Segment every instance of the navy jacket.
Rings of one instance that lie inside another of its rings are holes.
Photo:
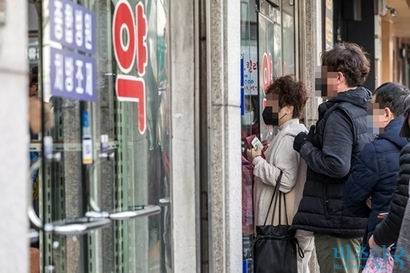
[[[346,210],[355,215],[368,218],[367,231],[364,237],[364,243],[368,251],[368,240],[377,226],[382,220],[377,218],[378,213],[388,212],[390,203],[396,184],[399,168],[400,151],[405,145],[409,143],[409,139],[399,137],[399,132],[404,119],[403,117],[398,117],[390,122],[386,127],[384,133],[380,135],[373,141],[367,144],[361,152],[345,185],[343,197]],[[370,210],[366,204],[366,199],[371,195],[372,197],[372,209]]]

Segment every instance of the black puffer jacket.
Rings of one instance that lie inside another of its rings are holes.
[[[396,187],[392,197],[389,210],[388,215],[376,228],[373,234],[374,239],[377,245],[383,246],[384,245],[387,247],[394,243],[397,241],[402,223],[402,221],[409,196],[409,191],[408,187],[410,179],[410,144],[407,144],[401,151],[400,155],[400,159],[399,178],[398,176]]]
[[[367,133],[367,104],[371,98],[370,90],[360,87],[359,88],[340,93],[335,97],[319,106],[319,119],[316,126],[316,131],[312,143],[307,143],[302,146],[300,153],[308,165],[307,179],[298,211],[294,218],[292,228],[306,230],[344,238],[358,238],[364,236],[367,218],[355,216],[344,210],[343,197],[344,184],[347,180],[351,168],[363,147],[375,137]]]

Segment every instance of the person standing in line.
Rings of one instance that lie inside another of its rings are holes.
[[[263,225],[266,217],[279,174],[283,172],[279,190],[285,194],[286,198],[286,206],[281,207],[286,209],[286,213],[288,217],[287,221],[291,223],[299,203],[302,193],[306,172],[306,165],[297,152],[293,150],[293,142],[296,135],[303,131],[307,131],[306,127],[299,120],[302,115],[308,98],[305,86],[302,82],[294,80],[293,76],[288,75],[277,79],[266,89],[267,105],[263,112],[263,118],[266,125],[278,126],[278,133],[264,152],[266,160],[262,156],[262,149],[247,149],[247,158],[254,166],[254,187],[253,191],[254,205],[254,226]],[[309,273],[308,263],[312,252],[314,248],[313,234],[301,231],[295,234],[300,246],[304,252],[304,259],[298,255],[298,272],[303,273]],[[275,225],[287,223],[285,217],[279,219],[278,215],[272,215],[273,210],[271,210],[266,221]],[[282,216],[286,215],[283,208]]]
[[[311,127],[309,133],[302,132],[296,136],[293,147],[307,163],[307,176],[302,199],[292,224],[292,229],[300,229],[314,232],[316,252],[321,273],[344,272],[356,272],[360,266],[360,259],[353,260],[358,256],[366,225],[366,219],[356,217],[344,211],[343,196],[344,185],[348,178],[351,168],[363,147],[368,143],[373,140],[373,136],[367,133],[367,105],[371,99],[371,92],[362,86],[370,72],[370,63],[365,53],[358,45],[350,43],[342,43],[327,51],[323,52],[321,56],[323,73],[326,78],[325,86],[329,100],[321,104],[318,110],[319,118],[316,124]]]
[[[410,203],[408,202],[409,196],[410,166],[410,144],[408,144],[401,150],[399,163],[400,163],[399,173],[394,192],[392,196],[388,212],[385,219],[378,225],[376,227],[368,242],[370,248],[378,247],[379,254],[382,247],[388,247],[397,242],[397,245],[395,249],[395,264],[393,272],[408,272],[410,265],[410,235],[409,231],[410,221]],[[410,138],[410,95],[405,100],[404,104],[405,106],[404,120],[400,132],[400,137]]]
[[[369,256],[369,250],[368,240],[373,233],[376,226],[382,221],[379,214],[387,212],[396,185],[397,177],[399,170],[399,158],[401,149],[408,144],[410,140],[399,136],[399,132],[404,120],[404,101],[410,93],[408,89],[396,83],[388,82],[377,88],[373,94],[372,103],[373,107],[371,115],[373,119],[373,127],[382,129],[382,133],[373,141],[367,144],[361,152],[346,183],[343,196],[346,210],[355,215],[368,219],[366,232],[363,244],[364,250],[361,256],[362,269],[366,264],[367,259]]]

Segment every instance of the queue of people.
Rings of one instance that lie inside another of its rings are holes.
[[[308,98],[305,85],[292,76],[284,76],[277,79],[265,90],[267,102],[262,114],[265,125],[278,126],[278,132],[270,143],[263,142],[263,147],[252,147],[246,150],[246,158],[253,166],[254,183],[253,190],[254,233],[261,232],[260,226],[270,223],[274,228],[287,222],[295,243],[295,251],[290,251],[288,262],[297,261],[297,272],[311,272],[312,264],[316,264],[320,273],[343,272],[392,272],[394,263],[394,273],[410,266],[410,258],[405,252],[410,249],[410,233],[406,227],[410,226],[410,211],[407,207],[409,193],[408,186],[410,175],[410,91],[402,85],[390,82],[382,85],[373,92],[362,87],[370,71],[370,64],[365,52],[357,44],[343,43],[321,54],[321,60],[325,84],[321,84],[327,96],[325,102],[318,106],[318,121],[308,129],[300,121]],[[271,209],[277,187],[285,203],[278,211]],[[271,271],[256,268],[255,272],[276,272],[273,267]],[[265,242],[265,251],[275,251],[268,247],[270,242]],[[262,237],[256,234],[255,247]],[[280,219],[278,215],[287,215],[286,219]],[[275,240],[275,234],[271,234],[271,241]],[[270,262],[275,264],[275,255]],[[262,255],[259,249],[256,255]]]

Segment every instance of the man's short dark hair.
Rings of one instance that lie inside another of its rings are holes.
[[[324,66],[332,68],[333,72],[341,72],[344,76],[346,80],[348,87],[355,87],[363,85],[370,71],[370,62],[365,51],[361,47],[356,44],[352,43],[341,43],[334,46],[334,48],[327,51],[322,52],[321,57],[323,67]]]
[[[403,116],[405,109],[404,101],[410,92],[407,88],[399,84],[391,82],[387,82],[378,87],[374,92],[375,102],[379,104],[379,109],[389,108],[395,117]]]

